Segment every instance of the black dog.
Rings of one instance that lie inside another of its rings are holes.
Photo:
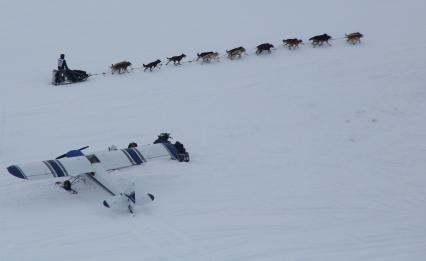
[[[325,43],[326,43],[330,46],[332,45],[328,42],[332,37],[330,35],[326,34],[321,34],[323,35],[317,35],[313,37],[312,37],[308,40],[312,41],[312,43],[313,47],[320,46],[321,46]]]
[[[144,63],[143,66],[145,68],[144,70],[145,72],[148,68],[151,71],[158,66],[161,62],[161,60],[157,59],[157,60],[146,65]]]
[[[182,53],[182,54],[178,56],[174,56],[170,58],[169,57],[165,57],[169,60],[168,61],[166,64],[167,65],[171,62],[172,62],[176,65],[180,65],[181,64],[180,62],[185,56],[186,58],[186,55]]]
[[[268,53],[271,53],[271,48],[275,47],[272,44],[268,43],[264,43],[257,46],[256,54],[258,55],[262,53],[264,51],[268,51]]]

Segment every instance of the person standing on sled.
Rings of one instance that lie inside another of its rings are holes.
[[[70,70],[65,59],[65,55],[63,54],[61,54],[59,59],[58,60],[58,70],[56,80],[57,83],[65,82],[63,81],[67,80],[73,82],[75,81],[75,77],[72,70]]]
[[[58,70],[60,71],[64,71],[69,70],[69,69],[66,62],[65,57],[65,55],[63,54],[61,54],[59,59],[58,60]]]
[[[58,60],[58,70],[56,78],[56,82],[58,83],[63,82],[66,80],[66,73],[69,69],[66,62],[64,54],[61,54],[59,59]]]

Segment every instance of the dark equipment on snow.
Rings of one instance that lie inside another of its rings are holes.
[[[162,134],[158,135],[158,138],[153,142],[154,144],[161,143],[170,143],[169,139],[173,139],[172,138],[170,135],[170,133],[161,133]]]
[[[190,158],[189,159],[189,154],[184,147],[184,145],[178,141],[175,142],[175,144],[173,144],[168,140],[172,138],[170,134],[171,133],[159,133],[161,134],[157,136],[159,137],[152,143],[156,144],[160,143],[164,144],[167,146],[173,146],[176,151],[176,159],[180,162],[189,162]]]
[[[136,142],[131,142],[130,144],[129,142],[128,148],[134,148],[138,146]]]
[[[189,162],[190,158],[189,159],[189,154],[184,147],[184,145],[178,141],[176,141],[174,145],[177,151],[177,160],[180,162]]]
[[[53,70],[53,79],[52,84],[55,85],[71,84],[72,83],[82,82],[88,79],[90,76],[87,72],[80,70]]]

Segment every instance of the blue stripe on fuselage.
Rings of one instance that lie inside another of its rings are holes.
[[[136,164],[130,156],[128,152],[124,149],[121,149],[121,150],[123,153],[128,159],[131,164],[134,165]]]
[[[144,162],[146,162],[146,160],[139,150],[137,148],[133,148],[133,149],[139,156],[142,160]]]
[[[129,155],[136,164],[139,165],[143,163],[143,160],[134,149],[130,148],[126,149],[124,149]]]
[[[56,172],[50,164],[51,163],[46,162],[48,161],[43,161],[43,162],[48,168],[51,172],[53,176],[53,177],[57,177],[57,173]]]

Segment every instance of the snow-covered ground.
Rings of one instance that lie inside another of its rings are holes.
[[[426,4],[423,0],[352,1],[332,0],[201,1],[197,0],[127,1],[47,1],[4,0],[0,2],[1,63],[0,100],[0,260],[103,260],[346,260],[426,260],[426,87],[426,19],[424,15]],[[156,194],[156,201],[138,209],[135,216],[110,211],[100,204],[106,195],[96,187],[78,185],[79,195],[69,195],[53,184],[53,179],[30,182],[16,179],[8,174],[5,167],[16,163],[53,158],[70,149],[90,145],[92,150],[105,149],[112,144],[125,148],[131,140],[143,144],[151,143],[160,132],[171,132],[174,138],[184,143],[191,156],[190,164],[180,164],[174,161],[158,161],[111,174],[119,185],[135,181],[137,190]],[[59,87],[49,85],[52,70],[60,53],[66,53],[69,67],[95,73],[106,71],[111,63],[128,60],[136,67],[160,58],[164,67],[151,73],[138,69],[123,75],[94,76],[84,83]],[[178,67],[165,65],[165,58],[185,52],[187,61],[194,59],[197,52],[214,50],[224,54],[226,49],[244,45],[250,54],[235,62],[226,59],[210,64],[187,63]],[[280,46],[282,39],[298,37],[306,41],[313,35],[327,33],[338,39],[355,30],[365,34],[362,45],[350,46],[341,38],[332,42],[332,47],[313,48],[307,43],[298,50],[290,51]],[[269,41],[278,48],[270,55],[254,56],[254,46]]]

